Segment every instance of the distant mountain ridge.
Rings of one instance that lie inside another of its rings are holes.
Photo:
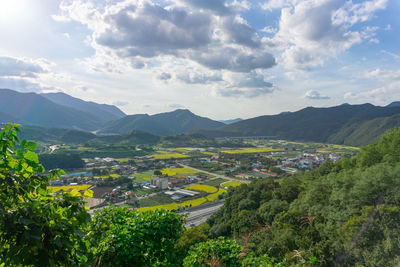
[[[129,115],[118,120],[106,124],[98,133],[121,134],[129,131],[136,130],[144,131],[153,134],[165,136],[166,135],[171,135],[180,134],[202,129],[214,129],[223,126],[224,124],[220,122],[212,120],[208,118],[198,116],[185,109],[178,109],[174,111],[152,115],[144,114]]]
[[[71,96],[61,92],[56,93],[46,93],[40,94],[43,96],[53,102],[57,104],[76,109],[90,114],[98,119],[99,121],[106,122],[119,119],[127,115],[114,105],[100,104],[93,102],[89,101],[85,101]]]
[[[393,126],[400,126],[399,122],[393,118],[389,121],[383,124],[382,120],[398,114],[400,114],[400,107],[381,107],[370,104],[354,105],[346,104],[327,108],[318,108],[310,107],[294,112],[263,116],[245,120],[218,128],[213,130],[203,130],[198,132],[210,137],[249,136],[268,136],[281,139],[321,142],[350,143],[347,138],[352,139],[351,135],[355,130],[359,131],[358,136],[364,131],[367,134],[366,122],[371,121],[369,126],[380,124],[374,132],[383,132]],[[366,138],[362,144],[371,141],[371,139]],[[351,131],[347,129],[347,134],[345,134],[345,128],[349,128],[354,127]]]
[[[230,124],[238,122],[244,120],[240,118],[235,118],[237,119],[223,120],[219,120],[219,122],[221,122],[225,124]]]
[[[18,123],[48,127],[69,128],[80,129],[90,131],[95,130],[102,126],[103,122],[97,117],[85,112],[65,106],[57,104],[38,94],[34,93],[22,93],[7,89],[0,89],[0,113],[7,114],[12,118],[12,122],[16,122]],[[1,118],[3,122],[9,122],[10,118]]]

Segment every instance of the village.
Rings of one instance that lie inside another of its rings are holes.
[[[258,141],[250,140],[256,146],[244,148],[174,148],[160,149],[156,155],[137,156],[132,158],[124,158],[98,157],[85,159],[85,168],[70,171],[57,180],[51,181],[51,185],[54,191],[63,190],[70,191],[76,189],[81,192],[88,189],[93,191],[93,197],[87,200],[89,208],[94,210],[110,204],[145,210],[149,209],[162,208],[177,210],[200,205],[222,199],[229,188],[239,186],[244,183],[248,183],[255,179],[269,178],[276,179],[284,175],[315,168],[327,160],[335,162],[354,148],[343,148],[341,149],[332,147],[327,150],[316,149],[314,145],[282,141]],[[195,151],[197,156],[192,156]]]

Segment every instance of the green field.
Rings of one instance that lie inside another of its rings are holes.
[[[236,187],[242,185],[240,184],[244,184],[242,182],[234,181],[227,181],[229,182],[222,183],[221,186],[229,188],[230,187]]]
[[[277,151],[282,151],[282,149],[276,149],[269,147],[251,147],[247,148],[243,148],[232,150],[223,150],[219,152],[230,154],[235,154],[252,153],[261,153]]]
[[[162,174],[170,176],[184,176],[192,174],[194,174],[198,173],[197,171],[189,168],[166,168],[161,170]]]

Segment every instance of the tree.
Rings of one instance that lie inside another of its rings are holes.
[[[86,254],[87,248],[86,243],[82,240],[83,234],[83,225],[88,221],[89,217],[84,207],[84,202],[77,190],[70,193],[62,192],[51,195],[47,189],[49,179],[55,179],[65,172],[58,170],[53,170],[44,175],[44,169],[38,160],[38,156],[33,152],[36,148],[36,143],[23,140],[20,143],[17,134],[20,130],[18,125],[6,124],[0,133],[0,261],[7,266],[21,265],[48,266],[67,266],[83,264],[87,261]]]
[[[118,208],[107,208],[97,212],[94,216],[88,227],[88,234],[86,238],[92,246],[93,250],[91,258],[95,266],[173,266],[177,264],[178,259],[175,255],[174,245],[183,232],[184,228],[181,216],[171,212],[163,210],[140,212],[120,207]]]

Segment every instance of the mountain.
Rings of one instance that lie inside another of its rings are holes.
[[[318,108],[310,107],[294,112],[263,116],[245,120],[218,128],[213,130],[203,130],[198,132],[210,136],[214,137],[233,136],[268,136],[281,139],[297,140],[321,142],[326,142],[333,139],[337,142],[343,142],[345,137],[340,138],[334,137],[347,127],[367,127],[363,123],[373,119],[389,117],[400,113],[400,107],[379,107],[371,104],[355,105],[344,104],[344,105],[326,108]],[[347,134],[351,134],[348,129]]]
[[[240,118],[235,118],[237,119],[223,120],[219,120],[219,122],[221,122],[225,124],[230,124],[235,123],[243,120]]]
[[[400,101],[397,101],[393,102],[386,106],[387,107],[400,107]]]
[[[99,121],[106,122],[119,119],[127,115],[118,108],[116,106],[104,104],[100,104],[93,102],[85,101],[71,96],[64,93],[59,92],[57,93],[45,93],[40,95],[57,104],[71,108],[88,113],[97,118]]]
[[[70,128],[80,129],[90,131],[100,128],[104,123],[97,117],[85,112],[65,106],[57,104],[38,94],[34,93],[21,93],[7,89],[0,89],[0,113],[8,114],[8,118],[0,117],[2,122],[7,122],[10,120],[23,124],[35,125],[47,127]]]
[[[183,109],[179,109],[174,111],[152,115],[144,114],[130,115],[115,121],[107,123],[104,128],[99,131],[101,133],[121,134],[133,130],[138,130],[147,132],[158,135],[172,135],[195,131],[201,129],[214,129],[223,126],[223,123],[203,117],[198,116],[187,110]]]
[[[358,146],[362,146],[377,141],[386,131],[400,126],[400,114],[398,114],[388,117],[378,118],[371,120],[361,122],[353,123],[348,124],[343,127],[337,132],[329,137],[327,141],[329,143],[336,143],[348,145]]]

